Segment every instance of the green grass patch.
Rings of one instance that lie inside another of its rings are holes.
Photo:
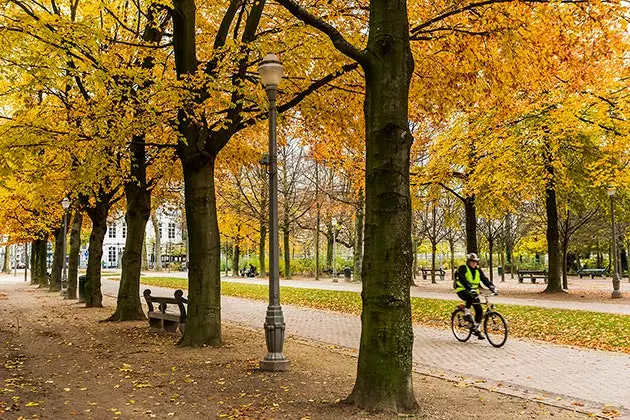
[[[630,353],[630,316],[595,312],[514,305],[497,305],[497,309],[506,318],[511,336],[590,348]],[[361,302],[360,293],[354,292],[286,287],[281,287],[281,302],[287,304],[352,314],[361,314]],[[450,315],[457,303],[453,301],[423,298],[412,298],[412,315],[414,323],[439,328],[450,328]],[[222,295],[267,301],[268,297],[268,286],[258,285],[222,282]],[[162,277],[143,277],[142,284],[173,288],[187,289],[188,280],[184,278]]]

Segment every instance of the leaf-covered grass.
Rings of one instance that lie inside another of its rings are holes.
[[[498,305],[497,308],[506,318],[511,336],[590,348],[630,353],[630,316],[575,310],[556,309],[514,305]],[[352,314],[360,314],[361,308],[360,294],[356,292],[281,287],[281,302],[287,304]],[[412,314],[414,323],[441,328],[450,328],[450,314],[456,306],[456,302],[437,299],[419,298],[412,298]],[[260,300],[268,300],[268,289],[266,285],[257,285],[222,282],[222,295]],[[145,277],[141,280],[143,284],[165,287],[187,289],[187,279],[168,277]]]

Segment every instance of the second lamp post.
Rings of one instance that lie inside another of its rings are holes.
[[[262,161],[268,166],[269,182],[269,292],[269,299],[264,326],[266,342],[268,353],[260,363],[261,370],[272,371],[284,371],[289,369],[290,362],[283,353],[283,348],[285,325],[279,294],[279,253],[278,230],[278,204],[277,199],[278,193],[277,174],[276,101],[278,90],[278,85],[283,75],[283,66],[275,54],[267,54],[259,65],[258,70],[265,88],[269,102],[269,147],[268,154]]]
[[[64,211],[63,220],[62,250],[62,265],[61,294],[65,297],[67,297],[67,281],[68,283],[66,264],[66,245],[67,223],[67,215],[71,202],[66,196],[62,201],[62,206]]]

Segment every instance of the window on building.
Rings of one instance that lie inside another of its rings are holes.
[[[108,237],[111,238],[116,238],[116,224],[114,223],[110,223],[108,227]]]
[[[125,239],[127,234],[127,227],[126,223],[123,223],[122,226],[122,238]]]
[[[114,263],[116,262],[116,248],[114,247],[109,247],[108,252],[108,261],[113,264]]]
[[[176,227],[175,223],[169,223],[168,226],[168,240],[175,239],[176,236],[175,235]]]
[[[163,237],[163,233],[162,224],[160,221],[158,224],[159,235],[161,239]]]

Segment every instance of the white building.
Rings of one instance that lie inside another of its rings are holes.
[[[173,262],[185,263],[185,258],[181,257],[186,255],[186,247],[183,238],[183,222],[180,211],[170,211],[159,209],[157,211],[158,227],[160,232],[161,252],[161,259],[164,267]],[[123,214],[119,214],[109,222],[103,245],[103,251],[102,268],[120,268],[122,264],[122,256],[124,251],[127,234],[127,225]],[[155,232],[153,224],[151,220],[149,220],[146,227],[145,239],[146,245],[147,259],[151,268],[154,264],[155,258],[154,254],[155,238]],[[87,248],[81,256],[87,263]]]

